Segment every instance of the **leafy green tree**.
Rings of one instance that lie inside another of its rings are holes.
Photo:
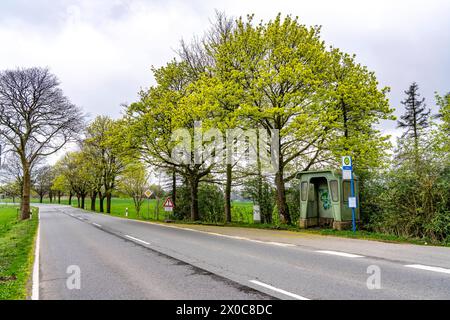
[[[90,210],[94,212],[96,211],[96,204],[98,196],[104,194],[103,190],[104,190],[103,184],[104,180],[105,162],[100,160],[103,153],[99,150],[96,144],[92,142],[90,134],[92,133],[92,127],[88,129],[91,130],[87,137],[82,144],[82,149],[85,156],[85,161],[89,163],[88,168],[88,172],[90,184],[90,189],[89,194],[91,205]],[[101,197],[100,202],[101,212],[104,212],[103,205],[103,201]]]
[[[353,159],[354,169],[360,181],[361,209],[361,218],[367,222],[371,214],[377,210],[373,200],[376,195],[374,182],[377,178],[377,173],[387,167],[390,161],[388,152],[392,147],[388,136],[383,136],[376,126],[382,120],[395,120],[386,95],[390,91],[387,87],[379,89],[379,84],[374,73],[369,71],[366,67],[356,62],[356,57],[342,52],[334,47],[330,52],[331,59],[328,72],[330,81],[328,85],[329,91],[328,103],[332,105],[333,112],[329,112],[336,117],[331,129],[330,133],[323,142],[321,154],[317,153],[317,161],[323,165],[339,168],[341,156],[351,155]]]
[[[355,170],[361,174],[372,168],[380,168],[382,163],[386,163],[387,155],[385,151],[392,147],[389,141],[389,136],[384,136],[374,127],[382,120],[395,120],[386,95],[390,90],[386,87],[379,90],[379,84],[374,73],[355,61],[355,56],[344,53],[337,49],[332,49],[330,53],[331,57],[329,72],[330,79],[329,84],[329,101],[333,106],[334,112],[332,113],[336,118],[331,129],[331,133],[325,142],[323,148],[331,151],[334,159],[340,160],[341,156],[352,155],[355,165]]]
[[[16,180],[17,181],[12,181],[0,186],[0,194],[2,194],[7,198],[11,198],[13,203],[15,203],[16,198],[20,198],[21,194],[22,187],[20,182]]]
[[[140,213],[142,205],[145,199],[145,195],[144,194],[148,186],[149,175],[145,167],[140,163],[129,163],[124,170],[120,176],[118,182],[118,189],[133,199],[135,210],[138,218],[140,217]]]
[[[217,67],[238,85],[238,89],[243,90],[245,98],[241,99],[237,114],[243,115],[247,122],[270,132],[274,130],[279,130],[278,147],[273,150],[277,165],[275,178],[278,212],[285,222],[290,223],[291,219],[286,201],[285,184],[291,182],[297,172],[315,167],[328,166],[336,166],[341,155],[350,153],[356,157],[360,167],[365,168],[379,164],[384,152],[389,146],[388,137],[384,137],[374,128],[380,119],[392,119],[386,96],[388,87],[380,90],[374,74],[355,62],[355,58],[336,49],[327,51],[323,42],[320,38],[320,28],[316,27],[308,28],[289,16],[283,19],[279,16],[273,21],[254,25],[251,16],[245,21],[240,18],[228,41],[224,42],[218,49]]]
[[[327,57],[325,47],[319,36],[319,27],[308,28],[289,16],[283,20],[279,14],[274,21],[254,26],[251,17],[246,21],[239,19],[229,41],[219,51],[218,61],[226,65],[234,80],[241,85],[247,94],[247,98],[241,105],[240,112],[248,118],[256,120],[258,124],[268,131],[279,130],[278,146],[273,151],[276,157],[275,180],[277,188],[277,207],[280,215],[286,223],[290,223],[291,219],[286,201],[285,182],[293,177],[286,176],[289,166],[302,155],[307,160],[321,140],[329,121],[329,116],[318,102],[322,94],[321,89],[325,83],[325,74]]]
[[[54,179],[53,178],[51,189],[55,192],[58,199],[58,204],[62,203],[61,202],[61,197],[65,194],[71,193],[70,192],[70,186],[66,178],[63,174],[59,173],[58,173]]]
[[[100,205],[100,212],[104,212],[104,201],[106,198],[106,212],[111,214],[111,205],[112,193],[116,186],[117,178],[123,170],[125,165],[125,147],[122,143],[123,139],[121,136],[123,133],[121,120],[115,121],[107,116],[99,116],[86,128],[86,137],[83,143],[83,149],[88,159],[92,165],[88,170],[88,174],[92,184],[91,198],[95,200],[96,196],[99,195]],[[90,208],[95,210],[95,206]],[[95,204],[95,201],[90,202]]]
[[[208,119],[213,111],[209,108],[203,108],[206,104],[202,95],[197,87],[189,67],[186,62],[177,62],[173,61],[164,67],[153,70],[157,85],[146,91],[141,91],[141,100],[128,108],[128,131],[131,135],[129,139],[134,147],[141,152],[143,160],[161,170],[174,171],[185,179],[190,186],[191,194],[191,220],[199,220],[198,201],[198,189],[200,181],[206,177],[212,170],[214,163],[209,163],[200,156],[205,145],[211,142],[205,142],[198,146],[194,145],[197,137],[214,125],[205,121],[202,126],[197,125],[200,121]],[[176,139],[173,135],[177,129],[181,129],[180,134]],[[173,156],[176,150],[182,153],[181,157]],[[178,148],[183,140],[186,148]]]
[[[85,161],[85,156],[81,150],[77,152],[70,152],[65,155],[57,164],[60,170],[60,174],[64,176],[69,186],[71,191],[77,198],[78,207],[84,209],[85,207],[85,197],[89,194],[91,183],[91,177],[89,174],[89,163]]]
[[[435,134],[435,139],[436,145],[435,145],[440,152],[443,158],[447,160],[447,165],[450,160],[450,97],[450,92],[441,97],[436,93],[436,100],[439,107],[439,112],[437,117],[441,122],[438,124],[434,134]]]

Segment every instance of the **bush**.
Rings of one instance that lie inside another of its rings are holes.
[[[420,175],[415,174],[413,170],[406,164],[391,170],[383,181],[371,184],[366,192],[368,199],[364,210],[372,210],[369,219],[369,225],[372,230],[404,237],[428,239],[435,243],[449,242],[450,236],[450,179],[449,168],[441,167],[430,163],[423,166]]]
[[[199,191],[199,206],[200,220],[208,222],[215,223],[224,221],[224,194],[217,185],[209,184],[200,184]]]
[[[291,216],[291,220],[293,224],[297,224],[298,221],[300,217],[300,180],[296,180],[291,183],[291,185],[287,190],[286,194],[286,198],[289,209],[289,211]]]
[[[215,223],[224,221],[224,194],[217,185],[203,183],[199,185],[198,195],[199,215],[201,220],[207,222]],[[190,188],[184,185],[177,188],[176,208],[174,214],[174,218],[181,220],[190,220]]]
[[[262,177],[260,181],[257,176],[244,181],[244,188],[242,194],[245,198],[250,199],[256,204],[260,206],[260,210],[262,223],[273,223],[273,213],[275,206],[275,190],[265,177]]]
[[[253,223],[253,206],[234,205],[233,207],[232,205],[232,221],[234,222],[245,223],[249,223],[247,224]]]

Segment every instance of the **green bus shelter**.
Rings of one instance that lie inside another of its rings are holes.
[[[351,189],[350,180],[343,180],[341,171],[333,170],[325,170],[321,171],[306,171],[297,173],[297,177],[300,181],[300,215],[299,224],[300,228],[306,228],[316,226],[322,227],[324,226],[339,230],[350,228],[352,224],[352,210],[349,206],[348,199],[351,195]],[[359,204],[359,182],[357,177],[354,175],[355,187],[355,195],[357,199],[357,204]],[[360,220],[359,205],[356,209],[356,222]]]

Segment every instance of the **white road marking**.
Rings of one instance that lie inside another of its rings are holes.
[[[217,236],[229,238],[233,239],[242,240],[258,243],[264,244],[268,244],[285,247],[294,247],[297,245],[292,244],[276,242],[268,241],[264,241],[253,239],[248,238],[244,237],[227,235],[211,232],[207,232],[190,229],[188,230],[190,230]],[[182,228],[180,229],[185,229],[183,228]]]
[[[419,269],[424,270],[437,272],[450,274],[450,269],[445,269],[447,268],[429,266],[417,264],[412,264],[414,265],[405,265],[405,267]]]
[[[297,245],[285,243],[273,242],[267,242],[270,244],[278,246],[287,247],[294,247]]]
[[[101,228],[102,226],[101,225],[96,223],[91,223],[95,226]]]
[[[257,280],[250,280],[251,283],[261,286],[274,291],[281,293],[285,295],[293,298],[299,300],[311,300],[307,298],[278,288],[272,286],[264,283]]]
[[[323,250],[319,250],[315,252],[321,253],[340,256],[351,258],[359,258],[364,257],[364,256],[353,254],[343,252],[335,251]]]
[[[124,236],[134,241],[142,243],[148,245],[149,245],[151,244],[147,242],[131,236],[127,235]]]
[[[284,247],[296,247],[296,245],[294,244],[276,242],[268,241],[263,241],[244,237],[227,235],[218,233],[199,230],[188,228],[173,226],[166,225],[157,223],[148,222],[144,222],[144,223],[148,223],[150,224],[164,227],[177,229],[190,231],[200,233],[212,235],[222,237],[239,240],[243,240],[262,244],[267,244],[279,246]]]
[[[71,217],[76,217],[72,214],[70,214]]]
[[[36,242],[35,247],[35,253],[33,269],[32,280],[32,294],[31,299],[34,300],[39,300],[39,267],[40,245],[40,221],[38,221],[38,226]],[[38,214],[38,220],[40,220],[40,214]]]

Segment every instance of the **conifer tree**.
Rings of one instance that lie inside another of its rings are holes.
[[[405,114],[400,117],[402,119],[398,121],[398,127],[401,128],[406,129],[401,138],[411,138],[414,144],[414,151],[416,160],[418,159],[418,155],[420,142],[420,139],[425,130],[430,126],[429,120],[431,110],[426,110],[425,98],[420,98],[418,83],[413,82],[405,93],[408,96],[401,102],[405,107]]]

